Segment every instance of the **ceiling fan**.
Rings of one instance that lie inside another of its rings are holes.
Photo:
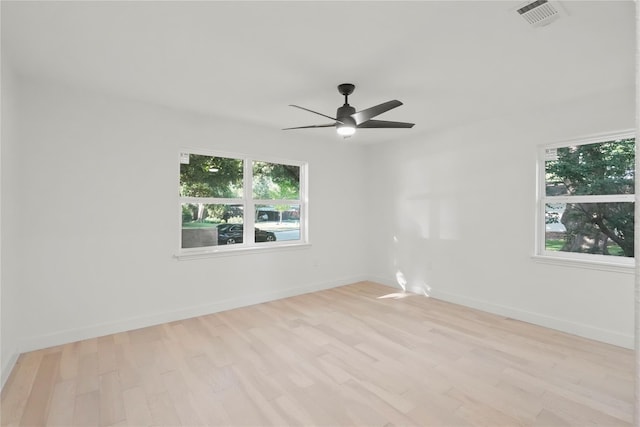
[[[348,105],[348,96],[354,92],[355,84],[345,83],[338,86],[338,90],[345,98],[344,106],[338,107],[335,118],[300,106],[291,104],[290,106],[297,108],[331,119],[335,122],[333,123],[286,128],[284,130],[311,128],[336,127],[337,133],[345,138],[349,137],[354,134],[357,128],[412,128],[414,123],[378,120],[371,120],[375,117],[385,112],[402,105],[402,102],[395,100],[388,101],[378,105],[356,112],[354,107]]]

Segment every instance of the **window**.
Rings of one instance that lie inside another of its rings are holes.
[[[632,133],[618,134],[546,146],[540,150],[539,167],[539,198],[537,254],[543,256],[618,264],[633,264],[634,250],[634,198],[635,176],[635,138]]]
[[[248,157],[185,152],[180,154],[180,207],[181,223],[180,246],[182,254],[227,251],[240,248],[259,248],[306,243],[306,164],[299,162],[253,159]]]

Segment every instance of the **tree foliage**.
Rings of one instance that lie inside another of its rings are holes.
[[[235,199],[244,197],[243,183],[244,161],[239,159],[190,154],[188,163],[180,163],[180,196],[185,197],[210,198],[224,198]],[[300,168],[297,166],[256,161],[252,164],[253,178],[253,197],[257,199],[278,200],[294,200],[299,198],[300,184]],[[243,215],[237,205],[215,204],[204,205],[200,203],[183,206],[183,221],[197,220],[202,221],[206,218],[213,218],[225,221]]]
[[[590,195],[634,194],[635,179],[635,138],[562,148],[557,149],[557,159],[546,163],[546,192],[547,196],[566,195],[570,196]],[[602,203],[568,203],[560,219],[567,231],[562,251],[608,254],[608,241],[613,241],[621,248],[624,256],[634,257],[634,204],[628,202]],[[546,222],[553,222],[558,220],[551,215]]]
[[[238,159],[191,154],[189,156],[189,164],[180,164],[180,192],[182,196],[191,197],[206,197],[229,198],[242,197],[243,173],[243,161]]]
[[[253,196],[257,199],[298,199],[300,187],[300,168],[297,166],[256,161],[253,165]]]

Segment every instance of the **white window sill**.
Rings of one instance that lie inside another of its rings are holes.
[[[540,255],[533,255],[532,258],[538,263],[554,265],[574,268],[589,269],[614,272],[628,274],[635,274],[635,260],[628,258],[621,260],[626,262],[611,262],[596,260],[573,258],[567,257]]]
[[[196,250],[180,252],[173,256],[178,260],[191,260],[227,256],[234,256],[258,253],[306,249],[311,247],[311,243],[283,243],[281,244],[277,244],[265,246],[243,246],[242,244],[236,245],[239,247],[233,247],[223,246],[224,249],[210,248],[203,250]]]

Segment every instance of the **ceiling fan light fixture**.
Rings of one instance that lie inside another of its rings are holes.
[[[356,131],[356,122],[351,116],[351,114],[355,113],[355,109],[347,104],[343,105],[345,106],[339,108],[337,116],[338,118],[335,125],[337,133],[345,138],[352,136]]]
[[[336,127],[337,132],[340,136],[347,137],[351,136],[356,133],[355,132],[356,130],[355,126],[349,125],[345,125],[338,124]]]

